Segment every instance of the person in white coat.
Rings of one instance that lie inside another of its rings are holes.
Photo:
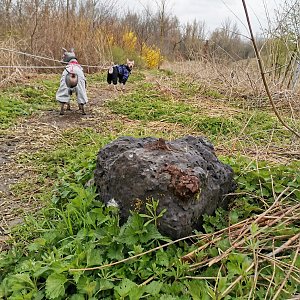
[[[65,103],[67,106],[67,110],[70,110],[70,103],[71,95],[75,92],[78,104],[78,106],[84,116],[85,114],[84,106],[88,101],[86,89],[86,80],[83,69],[76,58],[73,47],[69,53],[64,47],[63,49],[64,53],[62,59],[63,63],[67,63],[66,67],[62,74],[59,87],[56,94],[56,99],[61,105],[60,115],[64,115],[64,109]]]

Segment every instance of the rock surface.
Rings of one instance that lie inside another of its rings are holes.
[[[215,155],[213,145],[202,137],[187,136],[170,142],[155,138],[144,138],[122,137],[110,143],[98,152],[95,174],[95,182],[100,197],[106,204],[110,201],[116,202],[120,209],[120,216],[121,222],[125,222],[130,214],[130,211],[145,212],[145,203],[152,199],[159,200],[159,211],[165,208],[168,209],[158,223],[160,232],[172,238],[179,238],[192,234],[193,229],[197,229],[201,224],[201,215],[206,214],[212,214],[217,207],[226,207],[228,200],[227,194],[233,192],[236,186],[233,177],[233,171],[231,167],[220,162]]]

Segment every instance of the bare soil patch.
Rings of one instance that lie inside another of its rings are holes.
[[[23,153],[35,153],[42,150],[51,151],[57,142],[62,139],[62,132],[67,129],[93,127],[94,129],[101,128],[101,124],[107,121],[111,116],[108,115],[107,109],[103,106],[104,102],[114,96],[113,92],[107,89],[101,89],[92,86],[89,90],[89,102],[86,109],[87,115],[82,115],[78,110],[76,100],[71,101],[71,111],[67,111],[65,115],[59,116],[59,105],[57,105],[57,110],[53,110],[34,114],[28,118],[23,118],[19,119],[18,124],[6,130],[4,135],[0,137],[0,164],[1,168],[0,177],[0,244],[8,238],[9,230],[10,227],[22,221],[22,217],[29,212],[33,212],[40,208],[43,204],[35,199],[34,194],[27,196],[28,201],[21,200],[13,191],[14,184],[28,180],[34,184],[34,179],[38,175],[34,167],[25,167],[19,160]]]

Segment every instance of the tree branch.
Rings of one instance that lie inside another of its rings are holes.
[[[265,74],[264,67],[257,47],[254,36],[248,12],[246,5],[245,0],[242,0],[243,5],[250,33],[251,39],[255,52],[259,67],[264,86],[268,97],[271,104],[274,112],[278,119],[282,124],[285,127],[299,138],[300,138],[300,134],[284,122],[279,113],[272,98],[266,79]]]

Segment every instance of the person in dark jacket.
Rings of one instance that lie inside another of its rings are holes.
[[[109,69],[107,75],[107,80],[108,84],[114,83],[113,84],[115,89],[118,82],[122,85],[122,89],[124,89],[126,83],[130,75],[134,65],[134,61],[130,61],[128,58],[126,64],[119,65],[115,65],[113,64]]]

